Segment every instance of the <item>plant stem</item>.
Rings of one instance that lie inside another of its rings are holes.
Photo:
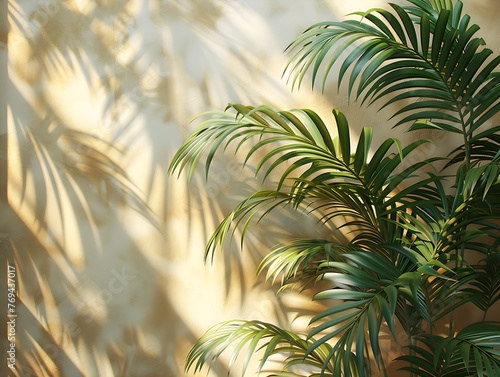
[[[410,331],[409,333],[409,345],[412,346],[414,346],[416,343],[415,339],[412,337]],[[410,356],[416,356],[416,351],[411,346],[410,351]],[[412,370],[410,377],[417,377],[417,375]]]

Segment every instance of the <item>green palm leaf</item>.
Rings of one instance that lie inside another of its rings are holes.
[[[488,256],[481,264],[475,265],[471,268],[471,272],[469,276],[472,278],[470,282],[470,287],[465,288],[465,291],[471,293],[471,301],[484,312],[484,317],[486,317],[487,312],[494,304],[500,300],[500,253],[497,252]]]
[[[294,83],[302,81],[306,71],[312,66],[313,86],[317,78],[320,67],[324,65],[323,86],[333,66],[338,62],[340,66],[338,77],[339,85],[351,66],[348,90],[351,96],[357,81],[356,97],[362,96],[370,101],[384,100],[383,107],[396,102],[403,106],[397,114],[403,117],[395,124],[411,123],[410,129],[436,128],[464,135],[466,155],[465,160],[469,163],[470,140],[477,131],[500,110],[500,75],[494,72],[500,62],[500,57],[489,59],[493,51],[484,47],[484,40],[475,36],[480,27],[470,23],[470,16],[462,14],[463,5],[459,0],[455,5],[450,1],[446,5],[433,1],[410,0],[413,6],[399,6],[391,3],[392,11],[377,9],[355,13],[362,17],[361,21],[324,22],[313,25],[287,47],[292,55],[285,71],[294,77]],[[357,46],[348,50],[349,45]],[[347,55],[342,54],[347,49]]]
[[[351,364],[356,365],[355,372],[362,376],[369,375],[364,362],[369,355],[365,346],[369,344],[372,353],[380,368],[385,369],[379,344],[380,327],[385,323],[394,337],[396,337],[395,318],[405,321],[406,307],[400,303],[407,301],[420,310],[423,317],[429,318],[429,314],[422,303],[422,295],[424,284],[428,276],[443,278],[429,265],[416,263],[408,265],[409,271],[401,270],[381,255],[363,251],[344,251],[331,258],[336,260],[323,263],[323,280],[328,281],[334,286],[315,295],[316,300],[341,300],[343,303],[331,307],[317,314],[310,322],[314,326],[307,337],[321,336],[309,347],[308,353],[334,339],[335,343],[332,347],[324,366],[325,369],[330,361],[334,365],[344,364],[343,373],[349,376]],[[333,376],[342,376],[341,372],[334,369]],[[357,348],[355,353],[350,352],[353,347]]]
[[[421,345],[413,345],[409,347],[415,354],[407,355],[397,358],[408,362],[412,365],[400,369],[410,371],[417,376],[458,377],[466,377],[479,375],[500,376],[500,323],[475,323],[466,327],[453,337],[444,337],[426,334],[420,337]]]
[[[471,143],[470,156],[473,166],[479,164],[488,163],[494,161],[498,161],[499,156],[498,155],[500,148],[500,134],[499,136],[500,126],[496,126],[487,129],[481,132],[470,139]],[[452,166],[454,164],[459,163],[465,159],[465,153],[464,146],[460,146],[450,153],[450,160],[446,167]]]
[[[223,351],[233,351],[229,367],[231,367],[240,355],[244,357],[242,369],[243,376],[248,368],[250,362],[257,351],[263,350],[262,358],[258,366],[258,372],[262,371],[269,359],[277,355],[284,358],[284,365],[282,371],[274,371],[276,376],[303,376],[293,373],[293,367],[299,365],[318,371],[323,368],[325,358],[330,349],[327,344],[317,348],[305,358],[306,352],[313,340],[308,340],[293,332],[282,329],[275,325],[259,321],[228,321],[217,325],[206,332],[189,352],[186,364],[186,371],[193,369],[195,373],[205,366],[209,367],[219,356]],[[331,366],[326,370],[332,370]]]
[[[395,219],[395,213],[418,203],[411,197],[418,189],[429,190],[429,185],[436,177],[416,183],[412,190],[395,193],[394,190],[402,181],[433,160],[418,162],[396,173],[405,158],[425,141],[418,141],[402,149],[397,139],[388,139],[374,153],[372,158],[368,159],[371,140],[371,130],[366,128],[361,134],[356,147],[356,153],[352,156],[350,146],[351,140],[348,123],[343,114],[338,111],[333,112],[338,131],[338,137],[332,139],[326,126],[316,113],[310,110],[277,111],[265,106],[255,108],[239,105],[231,105],[236,111],[235,115],[228,112],[208,114],[217,116],[203,121],[175,155],[170,167],[170,171],[185,169],[190,177],[202,156],[206,155],[206,171],[207,175],[216,152],[235,142],[237,152],[244,142],[256,138],[254,145],[246,154],[245,163],[259,151],[272,143],[279,145],[261,156],[256,171],[264,170],[264,180],[280,166],[285,166],[274,190],[258,191],[240,203],[217,228],[207,246],[205,257],[212,255],[216,247],[223,246],[228,236],[232,236],[238,226],[242,226],[242,241],[251,220],[256,216],[261,219],[276,208],[288,205],[315,213],[320,221],[329,222],[341,217],[343,224],[339,227],[358,227],[363,224],[363,231],[353,233],[352,238],[361,244],[374,244],[392,241],[399,233],[390,225],[381,225],[384,216]]]
[[[401,109],[394,114],[396,125],[409,124],[409,130],[435,129],[461,135],[464,141],[448,155],[408,163],[410,155],[426,141],[418,141],[404,146],[396,139],[386,139],[377,149],[372,146],[372,130],[364,127],[357,141],[352,140],[349,123],[341,112],[333,110],[334,135],[320,116],[308,108],[280,112],[268,106],[229,105],[225,112],[209,112],[174,157],[168,172],[185,171],[190,179],[200,160],[205,159],[206,176],[216,156],[230,147],[239,154],[247,144],[242,160],[243,165],[255,162],[255,174],[273,185],[273,189],[259,190],[246,198],[220,223],[206,246],[205,259],[240,231],[241,243],[254,220],[259,221],[284,205],[306,213],[333,231],[326,240],[290,240],[272,248],[257,269],[272,283],[279,282],[281,288],[303,288],[321,280],[330,287],[316,294],[314,299],[338,301],[313,317],[306,338],[260,321],[235,321],[222,324],[204,335],[188,355],[187,367],[197,370],[216,359],[222,351],[232,352],[231,364],[241,354],[244,372],[258,349],[263,355],[259,371],[272,356],[284,355],[283,368],[272,376],[335,376],[367,376],[373,374],[364,359],[373,357],[382,373],[386,371],[378,336],[385,325],[395,339],[398,322],[409,337],[409,354],[399,358],[410,365],[403,368],[417,376],[446,376],[499,375],[499,323],[474,323],[455,334],[452,320],[448,338],[432,334],[437,323],[463,305],[473,304],[487,312],[500,298],[498,259],[500,223],[500,126],[489,127],[490,120],[500,109],[500,57],[494,57],[477,33],[479,29],[463,11],[463,3],[449,0],[408,0],[409,5],[358,12],[361,21],[321,22],[308,29],[287,47],[292,56],[285,70],[293,77],[293,86],[300,86],[307,72],[311,70],[313,86],[321,79],[323,88],[334,67],[338,68],[338,84],[347,79],[348,94],[370,104],[380,101],[382,108],[395,103]],[[468,251],[483,253],[486,259],[478,263],[467,261]],[[435,162],[444,162],[445,173],[437,173]],[[445,189],[449,177],[454,177],[452,190]],[[429,334],[423,330],[424,321],[432,326]]]
[[[322,264],[331,260],[335,256],[351,249],[347,246],[340,245],[330,241],[322,240],[309,240],[297,239],[285,244],[285,243],[280,244],[271,249],[260,265],[257,272],[261,273],[266,270],[266,279],[272,283],[276,282],[280,277],[282,289],[299,283],[301,287],[305,287],[309,283],[313,283],[323,276],[325,271],[321,267]]]

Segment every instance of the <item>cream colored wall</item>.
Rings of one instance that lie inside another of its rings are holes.
[[[304,299],[290,294],[277,299],[265,283],[255,277],[255,267],[264,248],[291,234],[320,235],[322,231],[299,216],[273,218],[249,238],[243,254],[234,243],[231,252],[216,255],[213,265],[203,265],[203,248],[214,227],[244,192],[259,183],[229,155],[216,161],[210,182],[204,183],[201,174],[188,187],[184,178],[167,177],[166,171],[172,155],[192,129],[191,119],[204,110],[223,109],[228,102],[266,103],[279,108],[311,107],[328,118],[332,105],[346,111],[355,126],[371,125],[386,115],[375,117],[375,110],[348,110],[345,94],[311,92],[308,87],[294,93],[281,76],[287,58],[282,52],[288,43],[304,29],[316,21],[338,19],[348,12],[386,5],[384,1],[368,0],[355,1],[241,0],[99,0],[13,0],[8,2],[8,68],[7,107],[10,215],[5,207],[0,232],[11,235],[10,259],[18,267],[17,367],[19,376],[184,376],[183,363],[188,349],[207,328],[223,320],[235,318],[258,319],[286,324],[293,319]],[[486,40],[496,44],[498,10],[493,0],[465,0],[467,9],[484,29]],[[210,376],[227,375],[227,356],[214,366]],[[303,319],[292,324],[299,329],[304,323]]]

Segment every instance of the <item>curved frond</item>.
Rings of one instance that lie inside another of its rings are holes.
[[[470,276],[474,279],[470,282],[471,287],[465,288],[465,291],[471,293],[471,301],[484,312],[485,318],[489,309],[500,300],[500,253],[497,252],[490,255],[480,264],[473,266],[473,272]]]
[[[334,110],[333,114],[338,133],[338,137],[332,138],[325,124],[317,114],[310,110],[277,111],[266,106],[254,107],[230,105],[237,113],[210,113],[217,115],[202,122],[174,157],[169,171],[186,170],[191,177],[199,160],[206,156],[206,174],[216,153],[236,143],[236,153],[243,143],[253,140],[255,144],[246,152],[245,163],[262,149],[257,166],[257,172],[264,170],[264,180],[281,166],[280,175],[275,190],[258,191],[239,204],[218,227],[207,245],[205,257],[212,253],[216,247],[223,245],[228,235],[233,235],[236,228],[242,224],[242,239],[252,218],[262,218],[275,208],[289,205],[314,213],[318,219],[326,223],[341,218],[339,227],[363,228],[351,234],[351,242],[363,245],[390,243],[402,235],[390,221],[397,221],[397,213],[419,205],[428,199],[430,184],[438,177],[434,176],[414,184],[411,189],[397,191],[398,186],[406,179],[411,177],[422,167],[432,162],[432,159],[417,162],[398,171],[406,158],[425,141],[417,141],[404,148],[397,139],[389,138],[370,156],[372,132],[366,127],[360,135],[354,154],[351,150],[351,137],[347,120],[341,112]],[[277,146],[269,151],[266,147],[272,143]]]
[[[494,126],[496,127],[487,128],[470,139],[470,147],[469,151],[472,166],[476,166],[481,164],[488,163],[499,160],[500,140],[500,126]],[[449,161],[446,167],[448,167],[461,162],[464,161],[466,153],[464,144],[450,152]]]
[[[280,244],[271,249],[260,265],[257,272],[261,273],[266,270],[266,280],[275,283],[279,278],[282,289],[298,284],[302,287],[315,282],[322,277],[325,271],[321,267],[322,264],[333,259],[335,255],[350,251],[350,247],[337,244],[324,240],[297,239],[285,244]]]
[[[185,170],[190,178],[201,157],[206,155],[206,172],[207,176],[214,157],[217,151],[226,149],[230,144],[236,144],[236,153],[245,142],[252,140],[256,143],[246,154],[245,163],[249,160],[257,151],[271,144],[278,144],[279,147],[268,152],[262,159],[257,170],[257,174],[267,162],[271,165],[264,172],[265,178],[284,161],[297,159],[296,163],[283,174],[280,183],[282,184],[288,176],[294,171],[313,162],[322,163],[334,170],[343,169],[346,163],[342,160],[340,152],[338,156],[328,129],[319,116],[311,110],[305,109],[279,112],[267,106],[252,107],[235,104],[231,104],[227,107],[234,109],[237,113],[223,112],[209,112],[204,115],[213,117],[201,122],[195,131],[186,141],[173,158],[169,168],[169,172]]]
[[[343,302],[332,306],[316,315],[311,321],[313,328],[309,333],[308,338],[319,337],[309,348],[310,352],[334,339],[334,343],[324,365],[329,361],[335,366],[342,362],[345,366],[354,364],[360,376],[370,375],[364,360],[373,356],[379,368],[385,369],[379,342],[379,336],[382,325],[386,325],[395,339],[396,337],[395,319],[401,319],[404,323],[406,319],[406,306],[402,304],[407,301],[420,311],[421,318],[430,319],[426,307],[426,299],[423,295],[423,285],[429,276],[442,278],[430,265],[417,263],[408,265],[409,271],[401,270],[383,256],[375,253],[360,251],[348,251],[337,255],[336,260],[323,263],[323,278],[334,286],[315,295],[316,300],[339,300]],[[342,376],[341,372],[334,370],[334,376]],[[349,369],[345,369],[342,372],[349,376]]]
[[[286,193],[269,190],[262,190],[256,192],[236,206],[234,210],[219,224],[206,245],[204,259],[207,260],[210,255],[213,261],[214,252],[219,245],[223,249],[225,242],[229,239],[233,239],[234,235],[240,224],[242,224],[241,235],[241,243],[243,243],[245,234],[247,229],[254,217],[258,217],[259,221],[270,213],[274,208],[286,206],[293,201],[293,197]]]
[[[410,345],[409,348],[414,354],[401,356],[397,359],[409,362],[410,366],[400,368],[411,372],[417,376],[428,377],[464,377],[484,375],[489,376],[500,376],[500,323],[482,323],[469,325],[453,337],[444,337],[426,334],[420,337],[421,345]]]
[[[485,47],[484,40],[476,36],[479,26],[470,23],[470,17],[462,12],[463,5],[460,1],[443,6],[440,2],[411,0],[412,6],[402,6],[391,4],[393,10],[373,9],[366,12],[357,12],[361,21],[347,20],[339,22],[321,22],[310,27],[287,47],[292,56],[285,70],[294,77],[293,82],[300,84],[306,72],[311,69],[313,86],[317,81],[320,69],[324,66],[323,87],[335,64],[339,64],[338,85],[349,74],[348,90],[350,95],[354,94],[371,102],[383,100],[383,107],[396,102],[402,106],[397,115],[401,115],[396,125],[410,123],[410,129],[434,128],[462,134],[465,140],[466,162],[469,163],[469,142],[476,132],[500,110],[500,73],[496,72],[500,61],[500,56],[492,58],[492,51]]]
[[[217,325],[206,332],[189,352],[186,363],[186,371],[193,369],[195,373],[199,371],[205,366],[209,367],[224,351],[231,352],[230,369],[239,356],[243,357],[242,376],[247,370],[250,362],[260,350],[262,357],[258,366],[258,372],[262,371],[268,361],[279,356],[284,360],[282,370],[274,371],[276,376],[303,376],[293,373],[294,366],[300,365],[318,371],[323,368],[325,358],[331,348],[327,345],[316,348],[314,352],[309,353],[306,358],[306,353],[313,340],[303,338],[294,332],[282,329],[275,325],[259,321],[228,321]],[[326,370],[331,372],[331,365]],[[327,373],[323,376],[332,375]]]

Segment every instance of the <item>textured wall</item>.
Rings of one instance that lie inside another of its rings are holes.
[[[366,0],[351,2],[335,0],[234,0],[8,0],[8,49],[2,48],[2,74],[9,72],[2,111],[8,124],[9,207],[4,202],[0,233],[4,234],[8,263],[17,265],[17,368],[19,376],[184,376],[182,364],[189,347],[210,325],[232,318],[262,319],[286,324],[306,305],[299,296],[287,295],[277,299],[267,285],[255,277],[255,268],[263,248],[290,234],[320,235],[321,230],[298,215],[270,220],[249,239],[242,254],[235,242],[230,253],[217,254],[213,265],[202,264],[204,245],[217,223],[249,188],[259,184],[248,170],[243,170],[230,155],[216,161],[210,182],[205,183],[199,174],[190,185],[165,174],[171,157],[192,128],[190,120],[205,109],[223,109],[228,102],[266,103],[279,108],[310,107],[328,117],[332,105],[346,111],[354,126],[374,125],[375,110],[347,110],[346,95],[329,90],[323,95],[307,88],[295,93],[281,76],[287,58],[282,52],[289,42],[313,22],[336,19],[351,11],[386,5],[384,1]],[[494,49],[498,32],[498,9],[493,0],[465,0],[467,8]],[[213,366],[210,376],[226,376],[228,359]],[[2,41],[6,41],[6,27],[2,27]],[[383,122],[388,118],[383,113],[377,117]]]

